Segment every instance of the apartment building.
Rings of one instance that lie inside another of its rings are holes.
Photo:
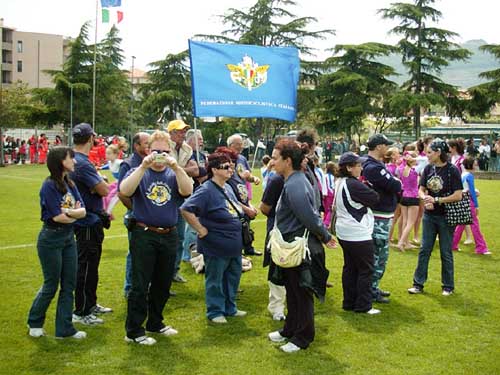
[[[1,50],[0,54],[1,68],[1,81],[3,86],[6,87],[18,81],[28,84],[29,88],[42,88],[53,87],[54,85],[49,74],[45,73],[46,70],[61,70],[69,49],[69,39],[59,35],[19,31],[12,27],[4,26],[4,20],[0,18]]]

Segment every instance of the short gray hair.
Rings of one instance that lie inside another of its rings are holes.
[[[234,134],[230,136],[227,139],[227,145],[229,146],[233,143],[234,143],[235,140],[239,138],[240,139],[243,141],[243,139],[241,135],[237,134]]]
[[[192,138],[196,136],[196,137],[201,138],[203,137],[202,134],[201,130],[197,129],[189,129],[186,134],[186,142],[190,141]]]

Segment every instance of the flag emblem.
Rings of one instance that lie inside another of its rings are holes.
[[[249,91],[258,88],[267,82],[267,72],[270,66],[271,65],[265,65],[259,66],[259,64],[254,61],[252,57],[245,55],[242,59],[242,61],[236,65],[232,64],[225,64],[230,72],[230,76],[232,81],[233,82]]]

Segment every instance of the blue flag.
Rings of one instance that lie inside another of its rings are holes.
[[[101,0],[101,7],[103,8],[116,7],[120,7],[121,5],[121,0]]]
[[[215,117],[219,116],[234,117],[263,117],[281,119],[293,122],[296,116],[296,100],[300,66],[297,49],[293,47],[264,47],[248,45],[225,44],[201,42],[189,40],[191,67],[193,106],[195,117]]]

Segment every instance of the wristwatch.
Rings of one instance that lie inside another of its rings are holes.
[[[434,197],[434,201],[436,204],[440,204],[440,200],[438,196],[436,197]]]

